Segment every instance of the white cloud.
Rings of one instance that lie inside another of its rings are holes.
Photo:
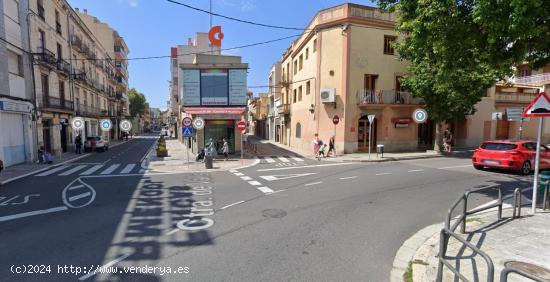
[[[217,0],[214,2],[218,5],[223,6],[234,6],[234,5],[233,1],[229,0]]]
[[[256,4],[251,0],[242,0],[240,6],[241,11],[246,12],[248,12],[254,10],[256,8]]]
[[[139,4],[139,0],[118,0],[118,3],[121,3],[126,4],[133,8],[137,7]]]

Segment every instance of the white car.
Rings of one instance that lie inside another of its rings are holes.
[[[105,140],[100,136],[89,136],[91,137],[87,137],[85,142],[84,143],[84,151],[87,152],[92,150],[92,146],[94,142],[95,144],[95,151],[102,151],[104,152],[108,150],[108,142]]]

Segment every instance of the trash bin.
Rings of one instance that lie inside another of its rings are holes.
[[[546,184],[547,181],[550,180],[550,171],[545,170],[540,172],[540,176],[538,193],[540,194],[544,193],[544,191]]]
[[[382,158],[383,158],[384,149],[384,145],[377,145],[377,158],[380,153]]]
[[[212,169],[213,167],[213,157],[208,155],[205,155],[204,160],[206,170],[207,169]]]

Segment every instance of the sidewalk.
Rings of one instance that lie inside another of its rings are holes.
[[[333,157],[331,156],[325,159],[340,162],[379,162],[420,159],[435,158],[449,156],[463,156],[468,155],[472,151],[468,148],[457,148],[457,150],[451,153],[439,153],[431,150],[420,152],[407,152],[389,153],[385,152],[383,155],[377,155],[375,150],[371,152],[370,159],[368,153],[350,153]],[[310,152],[294,148],[268,140],[264,140],[255,136],[249,135],[248,140],[253,144],[257,144],[257,154],[265,156],[281,154],[280,150],[287,151],[287,154],[292,154],[297,156],[301,156],[309,158],[314,158],[313,151],[313,147]]]
[[[8,167],[3,170],[0,174],[0,184],[3,185],[16,180],[27,176],[44,171],[52,167],[61,165],[81,159],[87,157],[92,153],[75,154],[74,152],[66,152],[59,157],[55,157],[53,164],[48,164],[28,163],[20,164]],[[121,141],[118,140],[110,142],[109,148],[113,148],[127,141]]]
[[[174,172],[194,172],[217,171],[222,171],[251,166],[258,163],[259,160],[256,157],[249,154],[245,154],[245,158],[241,162],[240,155],[230,155],[230,159],[226,162],[223,158],[223,155],[218,155],[214,160],[213,165],[213,169],[207,170],[203,161],[195,162],[196,156],[189,149],[189,164],[187,161],[187,147],[176,139],[166,139],[166,145],[168,152],[168,157],[156,157],[156,144],[151,149],[145,161],[148,162],[147,167],[150,172],[165,172],[169,173]]]
[[[550,280],[550,232],[550,212],[541,212],[534,215],[524,215],[518,219],[511,220],[511,208],[503,210],[503,220],[497,221],[497,214],[494,210],[484,213],[477,214],[467,217],[467,234],[456,233],[482,250],[490,257],[494,265],[494,281],[499,281],[500,273],[507,262],[514,261],[531,264],[528,268],[536,271],[541,278]],[[431,228],[433,234],[424,237],[423,241],[418,237],[414,240],[414,235],[409,241],[421,242],[419,247],[415,250],[407,274],[400,280],[392,274],[392,281],[412,281],[416,282],[435,281],[437,273],[440,232],[440,228]],[[487,264],[483,258],[452,237],[449,241],[446,257],[447,261],[460,270],[461,274],[471,281],[487,281]],[[444,266],[443,281],[457,281],[458,277],[453,274],[448,268]],[[508,281],[533,281],[521,278],[515,274],[511,274]],[[526,213],[529,209],[524,207],[521,213]],[[406,275],[409,279],[404,279]]]

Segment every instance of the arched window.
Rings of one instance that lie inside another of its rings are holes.
[[[296,125],[296,138],[301,138],[301,125],[302,124],[298,123]]]

